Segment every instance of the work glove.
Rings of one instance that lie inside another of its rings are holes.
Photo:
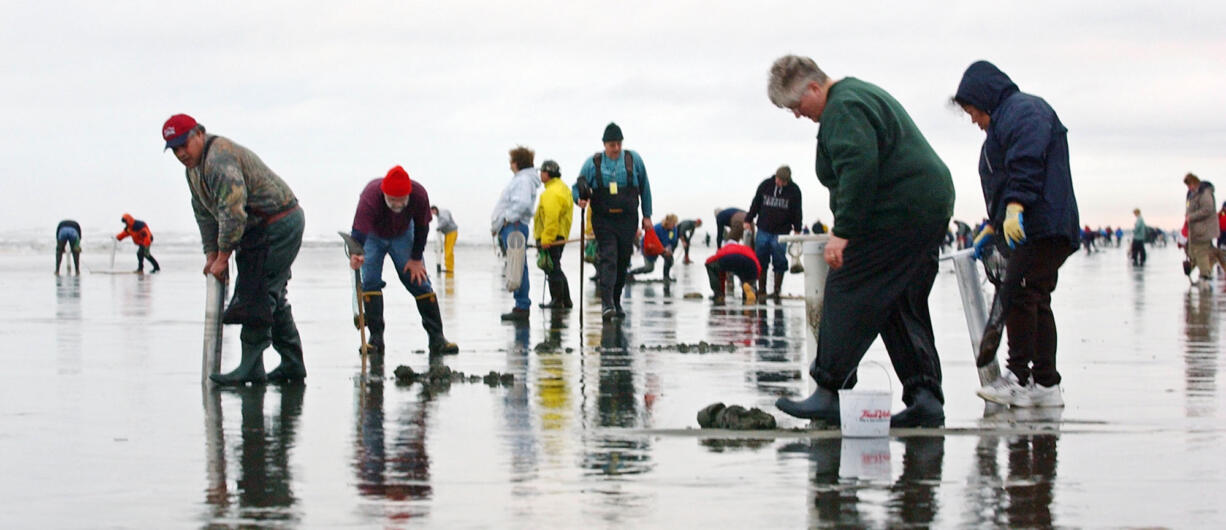
[[[979,234],[973,241],[973,258],[977,260],[982,260],[984,248],[990,243],[994,236],[994,232],[993,228],[985,223]]]
[[[1007,207],[1005,218],[1002,228],[1006,242],[1011,249],[1017,244],[1024,243],[1026,238],[1024,230],[1023,213],[1024,207],[1018,203],[1010,203]]]

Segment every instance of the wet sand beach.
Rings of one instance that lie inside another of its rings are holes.
[[[930,299],[947,400],[945,429],[896,431],[884,439],[842,439],[836,431],[814,431],[772,407],[777,396],[807,393],[807,333],[803,300],[711,308],[702,260],[714,250],[695,247],[694,264],[674,266],[677,283],[642,282],[627,287],[625,324],[602,326],[590,281],[583,305],[561,315],[538,309],[544,282],[540,270],[531,271],[533,311],[526,327],[498,321],[513,299],[501,287],[500,264],[490,247],[459,246],[456,273],[441,275],[428,263],[448,336],[461,350],[439,361],[466,374],[511,373],[513,385],[459,382],[440,388],[396,384],[391,372],[400,365],[429,369],[425,335],[410,294],[392,281],[386,291],[388,354],[363,375],[350,313],[350,280],[339,241],[306,245],[294,266],[289,296],[302,334],[309,375],[304,385],[201,391],[200,372],[205,292],[201,257],[192,245],[154,247],[163,270],[155,275],[89,273],[106,266],[110,251],[85,252],[81,277],[52,276],[53,253],[12,250],[0,255],[0,363],[0,528],[287,526],[299,527],[786,528],[823,526],[1044,527],[1221,527],[1226,521],[1219,492],[1226,488],[1226,392],[1217,381],[1226,348],[1226,280],[1207,290],[1188,286],[1176,247],[1153,248],[1143,269],[1128,265],[1125,246],[1070,257],[1053,296],[1066,407],[985,416],[952,267],[944,263]],[[778,431],[699,431],[694,413],[714,401],[764,409],[779,421]],[[900,387],[891,375],[861,373],[862,388],[894,388],[893,411],[901,410]],[[238,363],[238,327],[226,327],[223,371]],[[574,297],[579,290],[577,247],[563,257]],[[800,295],[804,277],[788,274],[784,293]],[[879,341],[865,358],[889,364]],[[735,348],[677,350],[702,342]],[[135,267],[132,255],[124,254],[116,266]],[[271,348],[265,355],[267,369],[278,361]]]

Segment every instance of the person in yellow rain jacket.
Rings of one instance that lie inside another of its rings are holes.
[[[561,257],[568,237],[573,215],[573,207],[570,189],[560,179],[560,166],[554,160],[546,160],[540,167],[540,177],[545,189],[541,194],[535,216],[533,233],[538,249],[538,254],[545,253],[537,261],[546,274],[551,296],[551,302],[539,304],[541,308],[558,309],[570,309],[573,304],[570,296],[568,281],[561,267]]]

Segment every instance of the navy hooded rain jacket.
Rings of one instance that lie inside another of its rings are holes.
[[[1064,236],[1075,248],[1079,239],[1079,214],[1071,179],[1067,138],[1067,131],[1053,109],[1042,98],[1021,92],[1006,74],[987,61],[978,61],[969,66],[961,80],[955,98],[958,103],[972,105],[991,116],[979,163],[981,182],[991,224],[999,233],[1009,203],[1016,202],[1024,205],[1023,224],[1027,240]]]

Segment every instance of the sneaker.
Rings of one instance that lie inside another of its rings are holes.
[[[1000,377],[977,390],[976,394],[984,400],[1012,407],[1031,407],[1031,392],[1028,386],[1019,385],[1016,375],[1006,369]]]
[[[1062,387],[1058,384],[1048,387],[1033,382],[1029,387],[1029,394],[1031,406],[1036,407],[1064,407],[1064,402],[1062,398]]]

